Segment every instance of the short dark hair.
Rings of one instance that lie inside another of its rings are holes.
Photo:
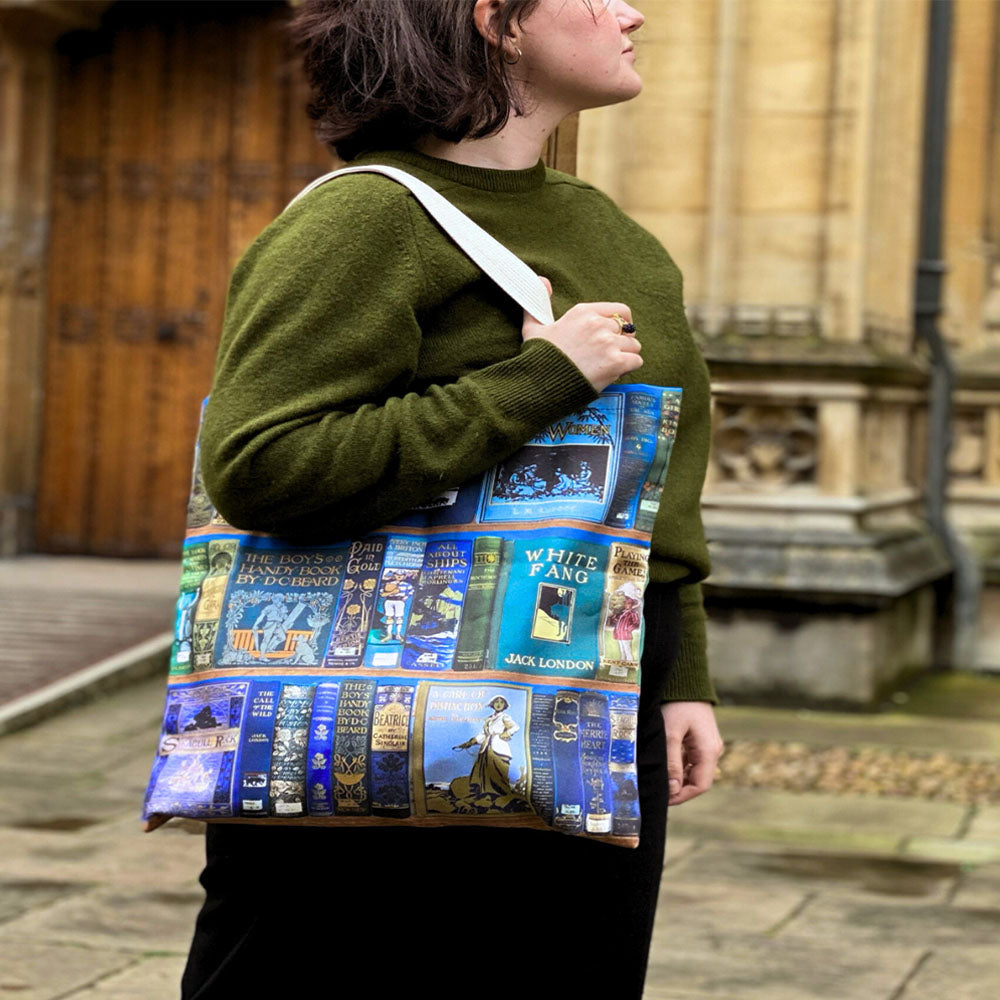
[[[308,110],[320,139],[346,161],[370,149],[408,147],[427,133],[452,142],[489,135],[501,129],[511,114],[524,115],[525,109],[500,46],[493,45],[478,32],[473,18],[474,0],[306,0],[293,13],[289,25],[292,41],[301,55],[312,95]],[[512,20],[519,25],[537,6],[540,0],[507,0],[492,22],[497,38],[502,38]]]

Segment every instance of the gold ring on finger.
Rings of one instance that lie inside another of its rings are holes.
[[[612,318],[615,319],[619,326],[620,333],[624,335],[634,335],[636,331],[636,328],[634,324],[626,320],[618,313],[614,313]]]

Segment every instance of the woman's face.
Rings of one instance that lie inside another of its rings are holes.
[[[635,69],[630,33],[644,22],[643,14],[621,0],[544,0],[521,22],[517,45],[523,53],[513,72],[515,77],[524,80],[533,99],[542,102],[552,102],[569,112],[621,102],[636,96],[641,91],[642,81]]]

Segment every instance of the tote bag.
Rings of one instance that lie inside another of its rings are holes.
[[[636,847],[640,824],[635,757],[643,625],[650,539],[679,417],[681,389],[637,384],[610,386],[586,408],[557,421],[496,466],[366,536],[318,546],[294,545],[274,536],[234,529],[214,510],[201,482],[197,444],[163,721],[142,813],[148,830],[175,816],[212,821],[341,826],[373,825],[533,827]],[[302,191],[354,170],[380,172],[409,187],[450,237],[511,296],[542,322],[553,322],[547,295],[532,270],[426,184],[396,168],[375,165],[333,171]]]

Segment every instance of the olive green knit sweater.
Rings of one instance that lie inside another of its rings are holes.
[[[522,311],[449,240],[403,186],[381,175],[361,174],[336,178],[302,198],[265,229],[240,260],[232,276],[214,382],[201,436],[201,460],[206,490],[221,514],[236,527],[319,541],[360,535],[499,462],[552,422],[586,405],[597,393],[567,356],[545,339],[521,340]],[[651,582],[682,581],[682,646],[662,699],[716,701],[707,671],[701,587],[709,566],[698,504],[710,442],[708,373],[683,316],[681,274],[658,241],[592,186],[552,169],[497,170],[460,165],[407,150],[364,155],[354,162],[398,165],[434,187],[552,283],[556,317],[580,301],[621,301],[631,306],[645,365],[622,380],[683,387],[681,419],[652,540]]]

